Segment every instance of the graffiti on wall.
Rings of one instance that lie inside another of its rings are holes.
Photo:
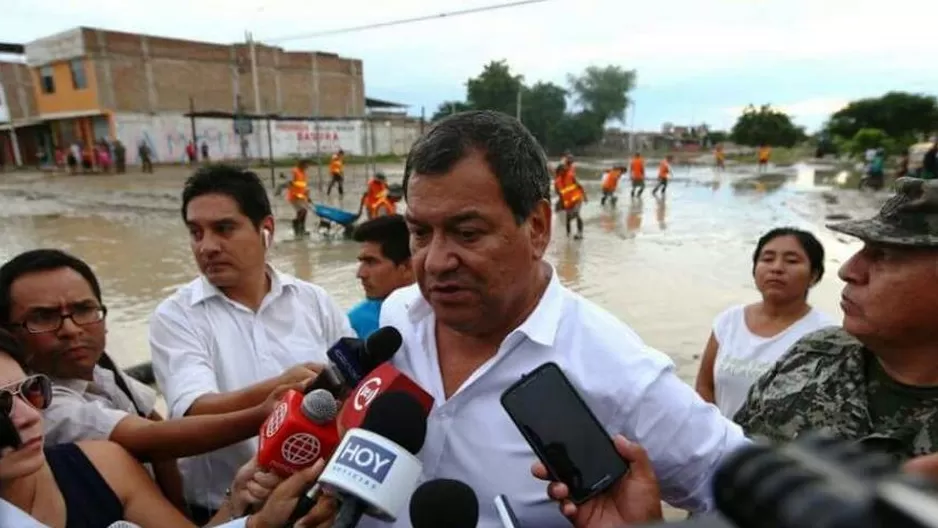
[[[253,124],[254,133],[245,137],[247,154],[250,158],[269,157],[271,148],[274,159],[312,155],[316,152],[318,138],[320,152],[328,153],[340,149],[355,156],[363,154],[360,122],[348,121],[311,122],[283,122],[271,124],[271,138],[267,138],[267,122],[256,120]],[[139,164],[138,147],[142,142],[148,146],[155,162],[169,163],[186,161],[186,147],[192,136],[191,120],[181,115],[116,114],[114,120],[116,135],[127,147],[128,163]],[[207,144],[210,158],[214,160],[233,160],[241,158],[241,145],[239,136],[234,132],[233,121],[226,119],[202,118],[195,121],[197,145]]]

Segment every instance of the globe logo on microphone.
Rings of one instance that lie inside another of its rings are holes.
[[[364,483],[373,487],[383,483],[397,457],[394,453],[383,447],[362,437],[351,437],[335,460],[335,464],[346,470],[349,476],[360,480]]]
[[[281,456],[285,462],[295,467],[311,465],[319,457],[321,446],[319,439],[314,435],[307,433],[296,433],[287,438],[283,443],[281,447]]]
[[[382,385],[382,379],[379,377],[374,377],[363,383],[355,395],[353,402],[354,409],[357,411],[361,411],[371,403],[377,395]]]
[[[274,411],[268,418],[264,432],[266,438],[270,438],[274,437],[284,423],[288,413],[288,406],[286,402],[281,402]]]

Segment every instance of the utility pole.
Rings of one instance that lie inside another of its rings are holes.
[[[425,126],[425,107],[421,105],[421,114],[419,126],[420,135],[423,135]]]
[[[251,65],[252,87],[254,99],[254,115],[259,118],[263,112],[261,105],[261,98],[259,90],[259,78],[257,64],[257,57],[255,41],[251,32],[246,32],[246,38],[249,49],[249,53]],[[261,135],[258,130],[257,136],[258,155],[259,159],[263,148]]]
[[[324,186],[320,138],[320,118],[321,114],[320,99],[320,78],[318,68],[318,55],[314,53],[313,58],[313,73],[314,81],[313,85],[314,91],[314,136],[316,147],[317,178],[318,188],[321,192]]]
[[[523,86],[520,82],[517,90],[516,109],[516,118],[519,122],[523,119],[521,117],[522,111],[522,102]]]
[[[16,125],[11,106],[7,97],[5,87],[2,80],[2,71],[0,71],[0,101],[6,105],[9,115],[9,128],[13,150],[14,166],[18,167],[22,167],[23,163],[16,132]],[[21,104],[21,108],[25,109]]]
[[[198,147],[196,127],[195,108],[194,99],[191,95],[189,98],[189,105],[190,123],[192,140],[198,151]]]

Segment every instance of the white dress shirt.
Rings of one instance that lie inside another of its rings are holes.
[[[326,363],[326,350],[341,337],[355,337],[344,310],[320,287],[268,268],[272,286],[257,312],[229,299],[202,276],[180,289],[158,306],[150,322],[150,336],[154,373],[168,406],[170,417],[176,418],[184,416],[194,401],[202,395],[235,391],[280,375],[287,369],[304,362]],[[188,501],[210,509],[218,509],[237,470],[256,453],[258,441],[254,438],[208,454],[179,461]]]
[[[723,417],[716,407],[705,402],[675,374],[673,362],[663,354],[645,347],[639,337],[626,325],[599,307],[561,285],[554,269],[550,282],[538,305],[525,322],[506,337],[496,355],[474,372],[449,400],[445,399],[436,346],[434,313],[415,285],[395,291],[384,303],[380,323],[400,329],[404,345],[391,361],[436,399],[428,421],[427,439],[419,455],[423,465],[422,480],[447,477],[465,482],[477,493],[480,506],[479,527],[501,528],[493,501],[500,492],[509,498],[522,525],[542,528],[570,526],[546,495],[546,483],[533,478],[529,468],[537,458],[500,404],[502,391],[526,373],[547,361],[557,362],[610,434],[620,433],[642,445],[647,450],[661,485],[662,497],[674,506],[700,511],[712,508],[710,480],[722,457],[747,441],[739,427]],[[411,527],[407,510],[402,512],[394,527]],[[360,526],[386,526],[370,519]]]
[[[9,528],[49,528],[15,506],[0,498],[0,527]]]
[[[85,440],[108,440],[117,424],[130,414],[137,415],[133,402],[118,386],[111,370],[96,365],[93,372],[93,381],[77,379],[53,379],[53,398],[51,404],[43,413],[43,421],[45,432],[44,443],[48,445],[79,442]],[[145,417],[153,411],[157,397],[156,393],[153,389],[126,375],[120,373]]]

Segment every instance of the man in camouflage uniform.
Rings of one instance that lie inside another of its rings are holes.
[[[850,438],[892,454],[901,460],[938,451],[938,182],[902,177],[896,181],[897,194],[888,200],[874,219],[844,222],[827,227],[861,239],[865,244],[838,272],[845,285],[842,296],[843,328],[831,327],[805,336],[768,372],[753,386],[747,401],[734,418],[750,436],[763,436],[782,443],[810,430],[822,430],[843,438]]]

